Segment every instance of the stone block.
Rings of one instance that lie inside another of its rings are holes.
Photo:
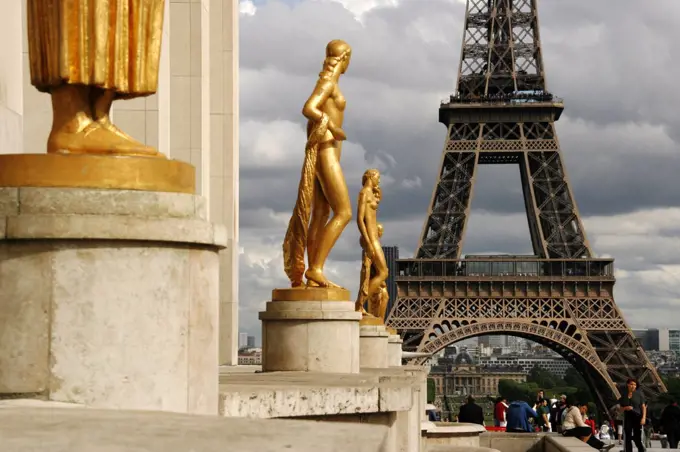
[[[68,188],[46,188],[24,187],[19,189],[19,202],[21,206],[21,214],[76,215],[86,215],[109,216],[113,215],[141,217],[146,218],[174,218],[205,219],[205,216],[197,215],[197,205],[205,205],[205,201],[197,196],[186,194],[138,191],[130,190],[92,190]]]
[[[431,423],[423,433],[425,448],[425,452],[435,451],[444,452],[443,446],[451,447],[451,446],[468,449],[476,448],[480,448],[480,435],[486,432],[484,427],[478,424],[456,423],[437,423],[433,425]]]
[[[399,335],[390,335],[388,338],[388,366],[395,367],[402,366],[402,349],[403,341]]]
[[[19,196],[17,188],[0,188],[0,217],[13,215],[17,215],[19,211]]]
[[[417,378],[398,372],[399,368],[362,370],[360,374],[339,374],[306,372],[240,373],[225,368],[220,377],[220,413],[225,416],[244,417],[303,417],[323,415],[336,415],[410,411],[413,406],[412,392],[419,383]]]
[[[388,340],[389,334],[384,326],[362,325],[360,329],[360,361],[361,367],[370,368],[387,368],[389,364],[388,357]]]

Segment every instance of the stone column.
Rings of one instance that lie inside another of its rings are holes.
[[[76,188],[0,188],[0,370],[0,394],[80,404],[103,408],[159,410],[217,415],[218,391],[218,252],[226,243],[224,229],[208,222],[205,199],[191,194]],[[136,159],[140,175],[169,174],[185,171],[179,163],[160,159]],[[94,157],[44,156],[43,177],[50,174],[48,168],[67,164],[73,169],[78,161]],[[126,174],[118,165],[129,165],[125,159],[102,158],[107,174]],[[0,171],[3,180],[14,180],[14,173]],[[18,160],[9,158],[0,162],[10,166]],[[191,191],[194,177],[187,178],[189,186],[184,188]]]
[[[228,247],[220,254],[220,363],[224,365],[238,365],[238,342],[239,246],[239,113],[238,42],[239,0],[210,0],[210,79],[210,129],[211,157],[209,186],[210,194],[210,219],[226,226]]]

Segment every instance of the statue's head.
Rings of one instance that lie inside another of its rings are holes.
[[[380,172],[376,169],[367,169],[363,175],[362,180],[362,186],[366,186],[369,181],[373,187],[378,187],[380,183]]]
[[[378,238],[382,237],[384,230],[383,225],[380,223],[378,223],[377,226]]]
[[[344,40],[332,40],[327,44],[326,51],[326,58],[324,62],[324,68],[331,71],[337,68],[340,74],[344,74],[349,66],[351,58],[351,47]]]

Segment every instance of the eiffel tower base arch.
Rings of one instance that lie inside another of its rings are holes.
[[[431,355],[436,353],[448,346],[463,340],[486,335],[504,335],[515,336],[530,340],[545,346],[558,353],[570,363],[584,377],[592,392],[597,398],[596,402],[601,410],[609,410],[613,407],[620,396],[617,386],[608,374],[606,367],[602,363],[593,347],[578,334],[570,335],[553,327],[528,322],[501,319],[480,322],[476,321],[445,331],[440,328],[436,332],[433,328],[429,339],[424,341],[424,345],[418,348],[418,352],[426,353]],[[425,357],[420,357],[412,359],[409,364],[424,365],[429,358]]]

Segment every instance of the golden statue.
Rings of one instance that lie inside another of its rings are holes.
[[[307,287],[340,288],[324,276],[324,265],[332,248],[351,219],[351,203],[345,179],[340,165],[341,147],[346,135],[342,128],[346,101],[338,86],[339,77],[347,71],[351,56],[351,47],[343,40],[334,40],[328,43],[323,68],[313,92],[305,104],[302,113],[308,120],[306,149],[297,199],[283,244],[284,269],[291,282],[292,287],[303,287],[303,276],[307,279]],[[308,267],[305,272],[305,250],[307,251]]]
[[[388,269],[380,241],[383,233],[383,226],[377,222],[377,210],[382,197],[382,192],[380,186],[380,172],[375,169],[369,169],[364,174],[362,180],[363,187],[359,193],[357,211],[357,222],[360,233],[360,243],[362,247],[362,266],[360,280],[360,286],[355,308],[366,316],[370,316],[377,319],[382,323],[389,298],[385,281],[388,275]],[[363,307],[368,302],[368,313]]]
[[[27,0],[27,20],[31,81],[35,88],[52,96],[53,123],[47,146],[47,153],[154,156],[163,157],[158,151],[135,140],[116,127],[110,120],[110,111],[113,100],[152,95],[157,88],[165,0]]]

